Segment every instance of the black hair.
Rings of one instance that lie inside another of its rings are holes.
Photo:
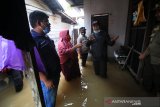
[[[38,22],[38,23],[43,21],[44,20],[49,18],[49,17],[46,13],[39,11],[34,11],[30,13],[29,18],[30,23],[32,27],[33,28],[34,28],[37,22]]]
[[[81,27],[80,29],[79,27],[79,31],[84,30],[86,30],[85,27]]]
[[[92,23],[92,25],[96,24],[99,25],[100,24],[98,20],[93,20]]]

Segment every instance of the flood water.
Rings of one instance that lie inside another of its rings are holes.
[[[104,79],[94,74],[93,69],[92,63],[91,61],[87,61],[87,67],[83,68],[81,66],[81,71],[82,75],[81,78],[78,78],[69,82],[67,82],[64,78],[62,73],[61,76],[62,74],[60,81],[57,98],[57,102],[56,107],[104,107],[104,101],[105,97],[146,97],[151,96],[150,94],[145,91],[141,85],[136,83],[134,78],[131,76],[130,72],[126,70],[122,71],[117,63],[113,63],[109,62],[108,65],[108,78]],[[30,86],[28,81],[24,78],[24,87],[22,91],[18,93],[16,93],[14,89],[13,84],[7,85],[7,87],[0,92],[0,107],[32,107],[36,106],[34,104]]]
[[[67,82],[64,78],[62,73],[61,76],[62,74],[60,81],[57,98],[57,102],[56,107],[104,107],[104,98],[107,97],[143,97],[150,96],[149,93],[145,92],[145,91],[142,86],[136,83],[135,80],[127,70],[122,71],[119,65],[115,63],[108,63],[108,78],[104,79],[100,77],[95,75],[93,71],[93,67],[91,61],[87,61],[87,67],[83,68],[81,66],[81,71],[82,75],[81,78],[78,78],[69,82]],[[9,85],[3,90],[0,93],[0,107],[33,107],[35,106],[33,100],[30,86],[27,80],[25,78],[24,81],[24,86],[23,90],[19,93],[15,93],[14,89],[13,84]]]
[[[57,103],[56,107],[104,107],[104,98],[107,97],[145,97],[150,95],[146,92],[145,91],[142,86],[138,85],[135,81],[135,80],[127,70],[122,71],[119,65],[115,63],[108,63],[108,78],[106,79],[104,79],[94,74],[93,69],[92,62],[90,61],[87,62],[87,67],[82,68],[80,66],[82,75],[81,78],[78,78],[69,82],[68,82],[64,79],[63,75],[61,76],[59,88],[58,90]]]

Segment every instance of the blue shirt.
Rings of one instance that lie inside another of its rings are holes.
[[[44,71],[45,70],[46,75],[48,79],[52,79],[60,76],[61,67],[60,66],[60,61],[57,53],[55,49],[54,41],[52,40],[47,36],[44,35],[46,34],[40,34],[36,32],[33,29],[31,32],[33,38],[36,43],[36,47],[39,54],[39,56],[41,60],[41,61],[39,60],[37,56],[36,57],[37,64],[38,68],[41,72],[41,69],[43,73]],[[41,63],[42,61],[42,65]]]

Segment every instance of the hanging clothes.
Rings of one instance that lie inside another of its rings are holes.
[[[14,41],[10,40],[8,40],[4,38],[1,36],[0,37],[0,71],[3,71],[1,70],[5,68],[18,70],[22,71],[25,70],[25,66],[22,54],[22,51],[19,49],[17,49],[15,44]]]
[[[141,0],[138,4],[138,14],[136,19],[134,23],[134,26],[138,26],[139,25],[143,22],[146,22],[146,17],[145,19],[144,11],[143,0]]]

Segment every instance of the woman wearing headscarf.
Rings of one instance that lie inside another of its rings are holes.
[[[81,75],[78,62],[78,55],[76,51],[77,48],[81,47],[81,44],[77,44],[74,46],[71,44],[70,39],[71,39],[69,34],[69,30],[64,30],[60,32],[60,35],[59,33],[60,38],[58,42],[58,53],[60,58],[60,62],[62,70],[62,72],[66,80],[69,81],[74,78],[78,77],[82,76]]]

